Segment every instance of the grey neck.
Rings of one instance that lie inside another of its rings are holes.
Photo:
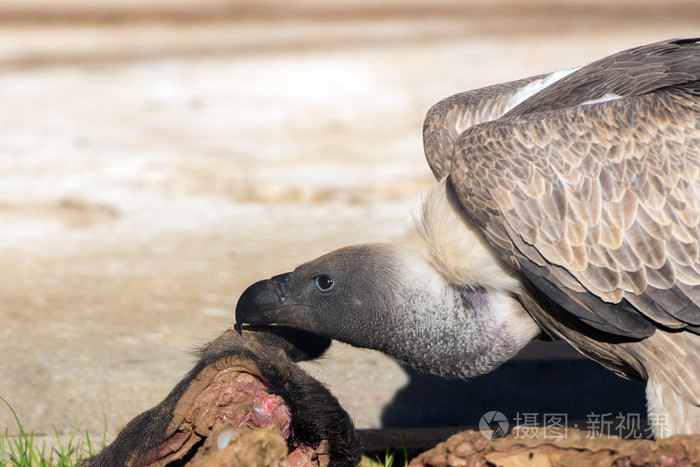
[[[516,354],[524,344],[510,334],[507,321],[500,319],[495,308],[499,302],[493,293],[479,287],[455,287],[449,286],[436,302],[434,296],[427,300],[419,296],[407,296],[403,301],[403,308],[393,315],[401,320],[391,324],[391,336],[384,334],[377,340],[382,343],[380,350],[420,370],[446,377],[467,378],[488,373]]]

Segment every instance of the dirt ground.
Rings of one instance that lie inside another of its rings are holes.
[[[237,296],[252,281],[286,271],[306,260],[348,243],[384,241],[416,245],[411,218],[432,178],[421,153],[422,118],[433,103],[455,92],[585,63],[621,49],[666,38],[698,34],[700,10],[694,0],[658,2],[583,0],[391,2],[261,2],[139,2],[5,1],[0,6],[0,300],[0,395],[11,403],[27,428],[43,433],[68,432],[79,424],[99,434],[106,420],[110,437],[135,415],[161,400],[193,363],[192,351],[231,326]],[[513,412],[524,410],[513,401],[515,389],[504,382],[538,374],[543,378],[558,378],[557,368],[591,371],[587,381],[613,411],[631,390],[636,408],[643,403],[640,389],[614,379],[600,384],[596,367],[558,349],[559,365],[548,358],[549,347],[539,347],[506,369],[505,379],[485,380],[480,390],[493,398],[478,399],[464,383],[439,383],[406,370],[379,354],[335,345],[325,361],[306,365],[312,374],[329,385],[361,427],[441,424],[441,411],[432,408],[411,419],[408,408],[422,387],[438,388],[433,397],[450,407],[453,394],[462,394],[474,410],[459,424],[475,425],[484,405],[510,404]],[[11,413],[0,406],[0,429],[17,432]],[[565,394],[546,394],[535,388],[525,400],[564,400]],[[579,414],[604,406],[578,406]],[[619,399],[611,399],[609,387],[619,388]],[[506,396],[493,400],[494,387]]]

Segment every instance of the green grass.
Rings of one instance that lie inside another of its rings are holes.
[[[383,458],[379,455],[375,455],[373,459],[368,456],[363,456],[362,461],[359,467],[395,467],[396,456],[396,452],[389,448],[388,447],[383,456]],[[403,465],[405,466],[409,465],[407,459]]]
[[[5,432],[0,434],[0,467],[10,466],[15,467],[70,467],[77,466],[83,458],[93,455],[98,450],[104,447],[106,439],[106,418],[104,434],[99,447],[94,445],[87,431],[80,433],[80,427],[84,421],[74,429],[68,440],[61,440],[55,427],[53,428],[56,441],[55,446],[47,450],[45,441],[40,444],[35,439],[34,431],[27,432],[15,411],[7,400],[0,396],[0,400],[5,403],[12,413],[19,430],[18,436],[9,436],[9,429],[5,429]]]
[[[394,467],[394,463],[396,460],[396,452],[388,446],[387,446],[382,459],[379,455],[375,455],[373,460],[367,456],[363,457],[360,467]],[[404,467],[408,465],[409,459],[408,453],[401,434],[399,437],[403,451]]]

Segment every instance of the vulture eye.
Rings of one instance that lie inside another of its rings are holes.
[[[320,292],[325,293],[330,291],[334,288],[335,284],[334,280],[331,276],[325,275],[320,275],[315,278],[315,283],[316,287]]]

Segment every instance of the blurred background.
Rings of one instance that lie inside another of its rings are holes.
[[[249,283],[285,271],[315,256],[350,243],[381,241],[417,245],[410,218],[433,179],[422,156],[422,118],[433,103],[456,92],[583,64],[630,46],[700,33],[700,10],[696,1],[584,0],[293,1],[179,0],[1,0],[0,11],[0,395],[10,402],[27,429],[49,434],[69,432],[78,425],[100,434],[106,421],[110,438],[133,416],[159,402],[192,365],[196,349],[232,325],[236,298]],[[335,344],[327,358],[304,368],[329,385],[361,427],[475,425],[486,410],[500,410],[512,418],[521,412],[564,412],[581,419],[589,412],[643,411],[643,389],[600,369],[563,346],[536,345],[492,375],[469,382],[447,382],[408,371],[379,354]],[[10,410],[0,405],[0,430],[18,431]]]

